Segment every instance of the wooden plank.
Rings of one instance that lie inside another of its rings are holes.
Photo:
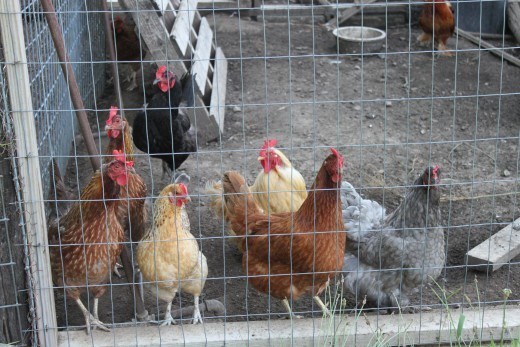
[[[185,0],[181,2],[178,10],[176,19],[171,32],[172,37],[176,42],[182,56],[186,57],[187,53],[188,46],[191,41],[191,30],[196,12],[197,8],[197,0]]]
[[[18,172],[18,182],[20,183],[23,201],[19,205],[24,217],[23,224],[27,238],[29,263],[24,265],[30,270],[30,278],[27,284],[33,290],[28,290],[33,296],[35,321],[33,326],[36,330],[34,340],[36,344],[43,346],[56,346],[58,342],[56,315],[50,261],[48,249],[47,227],[44,206],[44,201],[35,122],[32,105],[32,100],[25,45],[24,32],[19,1],[0,1],[0,28],[8,87],[13,129],[16,137],[15,141]]]
[[[512,259],[520,254],[520,217],[518,219],[472,249],[467,254],[467,259],[468,265],[472,265],[471,268],[481,271],[495,271],[507,263]]]
[[[184,64],[179,57],[177,50],[169,38],[169,34],[150,1],[128,0],[119,0],[120,6],[131,13],[139,32],[155,62],[159,65],[165,65],[178,76],[182,76],[187,70]]]
[[[507,10],[508,24],[511,31],[516,39],[516,41],[520,43],[520,0],[508,0],[507,5]]]
[[[339,14],[338,18],[333,18],[326,23],[325,26],[329,31],[333,30],[340,26],[350,18],[360,12],[364,6],[372,4],[378,0],[362,0],[362,3],[356,3],[356,7],[349,8],[343,11]],[[386,3],[382,5],[388,6],[390,4]]]
[[[225,103],[227,80],[227,60],[221,48],[217,46],[215,56],[215,66],[213,74],[213,86],[210,104],[210,118],[213,118],[219,127],[222,134],[224,131]]]
[[[150,326],[129,326],[115,329],[109,334],[94,329],[91,337],[87,336],[84,331],[59,331],[59,347],[69,346],[72,340],[77,347],[90,346],[102,347],[121,346],[160,346],[164,347],[191,346],[220,346],[225,345],[229,347],[242,346],[291,346],[306,347],[327,345],[336,346],[369,346],[379,339],[384,339],[384,346],[425,345],[441,345],[450,344],[457,340],[458,335],[463,342],[475,341],[475,333],[479,342],[497,341],[503,333],[505,341],[520,336],[520,308],[515,305],[509,305],[504,308],[500,307],[471,308],[443,310],[435,310],[418,314],[381,315],[373,314],[364,315],[359,319],[352,316],[336,315],[333,319],[311,318],[292,320],[283,319],[264,321],[234,322],[207,322],[197,325],[187,324],[164,327]]]
[[[490,49],[489,52],[502,58],[519,67],[520,67],[520,60],[509,53],[505,52],[504,48],[494,46],[486,41],[482,40],[478,37],[456,27],[455,29],[455,33],[460,36],[481,47],[488,49]]]
[[[206,84],[210,62],[213,39],[213,32],[206,18],[202,18],[194,55],[193,60],[192,73],[196,74],[195,79],[199,90],[203,96],[206,95],[207,89]]]

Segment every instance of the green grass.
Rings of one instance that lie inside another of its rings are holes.
[[[356,338],[357,329],[362,323],[365,333],[368,326],[371,337],[365,346],[374,347],[399,346],[414,346],[413,338],[410,332],[410,323],[406,322],[399,307],[398,313],[394,314],[396,323],[395,332],[383,334],[380,328],[369,325],[370,321],[362,310],[365,300],[360,310],[353,311],[346,304],[346,300],[343,295],[343,284],[341,280],[334,286],[328,286],[325,295],[325,301],[331,310],[333,316],[321,318],[320,333],[317,346],[330,346],[347,347],[354,346],[356,342],[361,343]],[[438,299],[447,318],[445,325],[449,331],[450,342],[434,344],[434,346],[467,347],[520,347],[520,334],[511,340],[507,339],[510,331],[507,324],[506,317],[507,303],[511,292],[508,288],[503,290],[503,302],[502,307],[503,313],[502,326],[500,336],[492,337],[491,341],[481,341],[481,327],[475,327],[472,335],[464,334],[464,324],[466,320],[466,316],[458,311],[454,311],[450,303],[453,297],[460,292],[460,289],[450,292],[434,281],[432,291]],[[472,302],[465,294],[465,299],[469,304],[470,308],[475,309],[478,313],[482,312],[477,280],[475,279],[475,285],[477,296],[476,302]]]

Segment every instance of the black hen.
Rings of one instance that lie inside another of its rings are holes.
[[[137,148],[155,158],[163,160],[163,178],[166,171],[177,170],[192,152],[196,152],[196,132],[190,121],[187,112],[182,111],[182,107],[192,107],[194,103],[193,76],[189,73],[185,74],[180,81],[172,72],[166,70],[166,66],[160,66],[156,73],[156,78],[154,82],[160,90],[156,92],[145,110],[138,113],[133,123],[133,139]]]

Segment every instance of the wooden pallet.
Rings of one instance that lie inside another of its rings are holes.
[[[197,127],[199,140],[206,141],[217,139],[224,129],[225,104],[227,73],[227,61],[221,48],[214,45],[213,32],[206,18],[202,17],[197,10],[198,0],[118,0],[121,7],[126,11],[130,12],[138,28],[139,34],[146,45],[151,56],[158,65],[166,65],[179,76],[188,71],[195,75],[195,83],[197,91],[195,106],[190,113],[191,122]]]

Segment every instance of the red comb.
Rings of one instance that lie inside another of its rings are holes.
[[[332,153],[338,158],[341,158],[342,157],[336,149],[331,147],[331,149],[330,147]]]
[[[263,149],[265,149],[276,146],[277,142],[277,140],[275,139],[266,139],[264,142],[264,144],[262,148]]]
[[[436,165],[433,170],[433,173],[434,177],[437,177],[438,173],[439,167],[440,166]]]
[[[126,161],[126,154],[122,151],[118,150],[114,150],[113,153],[115,159],[122,163],[123,163],[128,167],[133,167],[134,163],[133,161]]]
[[[110,110],[109,117],[106,122],[106,125],[110,125],[112,123],[113,117],[115,117],[117,115],[118,111],[118,107],[116,106],[111,106]]]
[[[162,66],[161,66],[157,69],[156,74],[156,79],[161,79],[163,77],[164,71],[165,73],[167,69],[165,65],[164,65]]]
[[[179,185],[183,193],[183,195],[187,195],[188,193],[187,187],[182,183],[179,183]]]

